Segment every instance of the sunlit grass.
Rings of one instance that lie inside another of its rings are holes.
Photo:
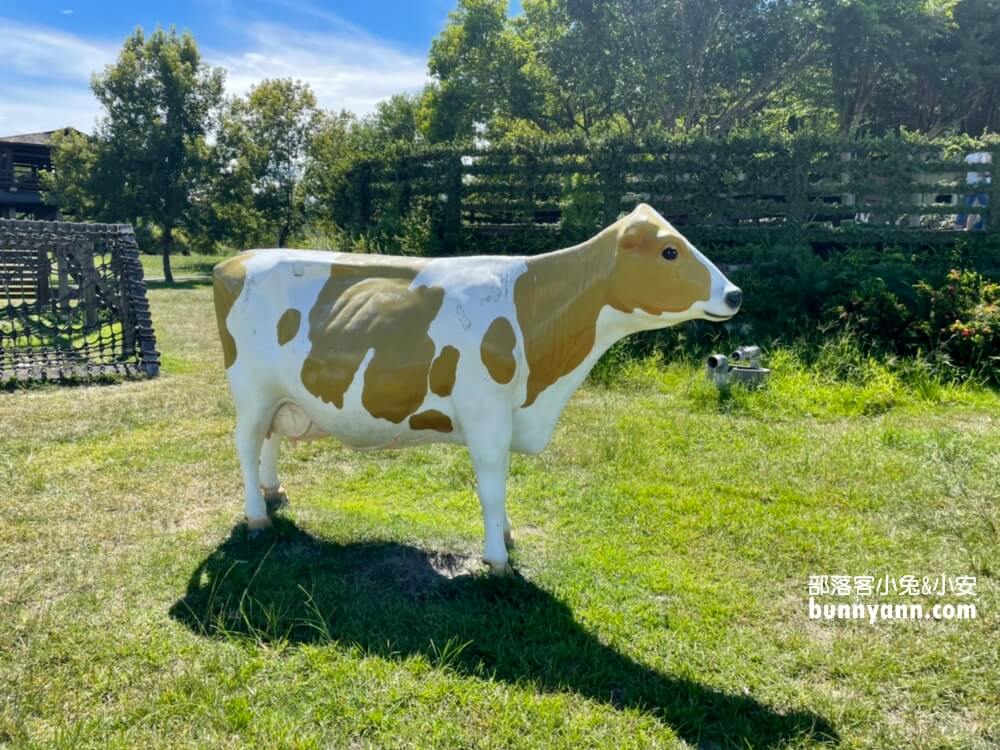
[[[172,272],[175,278],[180,278],[210,275],[213,267],[226,258],[227,254],[207,255],[192,253],[190,255],[172,254],[170,260]],[[140,260],[143,268],[144,278],[158,280],[163,279],[163,260],[161,255],[155,254],[140,254]]]
[[[1000,737],[1000,657],[997,645],[1000,406],[996,393],[841,351],[807,368],[794,348],[768,352],[773,375],[766,389],[717,391],[696,362],[633,361],[605,369],[573,399],[547,453],[512,460],[509,494],[520,580],[494,582],[478,561],[482,531],[465,450],[445,446],[363,455],[326,441],[287,450],[280,466],[291,500],[270,537],[248,543],[242,530],[240,477],[231,439],[233,409],[225,388],[208,284],[150,292],[165,374],[159,379],[101,387],[37,388],[0,395],[0,478],[6,491],[0,547],[0,743],[15,747],[704,747],[993,748]],[[978,575],[978,619],[970,622],[857,624],[809,621],[806,611],[809,574]]]

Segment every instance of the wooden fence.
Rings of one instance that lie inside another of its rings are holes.
[[[1000,182],[991,179],[993,166],[1000,163],[998,143],[917,141],[889,138],[858,142],[802,138],[783,141],[752,139],[721,141],[703,140],[654,144],[614,142],[601,144],[553,143],[498,148],[449,146],[413,152],[400,150],[360,163],[348,173],[343,199],[343,222],[350,231],[398,235],[409,223],[424,217],[430,223],[431,253],[526,252],[581,240],[640,202],[648,202],[695,241],[733,243],[768,241],[775,239],[913,244],[951,242],[969,227],[1000,233]],[[973,153],[987,153],[993,164],[966,164],[965,157]],[[970,200],[989,206],[965,207]]]

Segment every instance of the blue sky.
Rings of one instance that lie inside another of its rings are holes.
[[[48,130],[68,125],[90,132],[100,111],[88,89],[89,75],[114,60],[122,41],[137,25],[147,29],[172,26],[193,32],[206,61],[227,69],[227,91],[232,94],[243,93],[255,82],[267,77],[295,77],[310,83],[323,107],[334,109],[348,109],[362,115],[371,111],[378,101],[396,92],[420,90],[426,79],[426,59],[431,41],[443,26],[455,0],[364,0],[360,2],[320,2],[316,0],[287,0],[240,2],[233,0],[208,0],[80,2],[73,0],[0,0],[0,47],[5,47],[0,82],[0,135]]]

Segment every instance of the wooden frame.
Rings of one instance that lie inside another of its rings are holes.
[[[160,368],[136,241],[131,225],[0,220],[0,383],[82,379],[106,376],[156,376]]]

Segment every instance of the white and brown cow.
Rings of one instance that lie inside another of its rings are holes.
[[[356,449],[381,449],[435,442],[463,443],[469,448],[485,525],[485,560],[494,572],[508,572],[509,523],[505,510],[505,489],[510,451],[537,454],[548,444],[563,407],[604,351],[623,336],[699,318],[720,321],[732,317],[741,305],[741,291],[650,206],[640,204],[634,211],[579,246],[532,257],[467,257],[428,259],[313,251],[253,250],[219,263],[214,272],[215,303],[229,386],[236,405],[236,444],[245,486],[248,529],[259,529],[270,525],[265,499],[280,492],[277,465],[281,435],[297,440],[331,436]]]

